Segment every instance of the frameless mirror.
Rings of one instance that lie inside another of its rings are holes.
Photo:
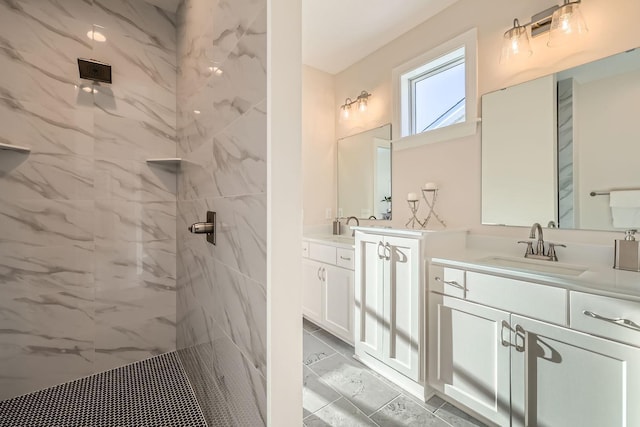
[[[343,217],[353,216],[363,219],[391,219],[391,124],[383,126],[340,139],[337,143],[337,176],[338,216]]]
[[[482,224],[529,226],[536,221],[544,226],[570,229],[607,230],[626,228],[614,226],[609,192],[619,190],[640,189],[640,175],[638,167],[640,156],[640,128],[637,124],[640,95],[640,49],[633,49],[616,55],[484,95],[482,101]]]

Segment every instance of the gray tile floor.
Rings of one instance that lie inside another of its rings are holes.
[[[305,427],[351,427],[368,426],[391,427],[409,426],[432,427],[476,427],[485,425],[436,396],[425,403],[415,398],[352,358],[354,352],[354,348],[304,319],[303,360],[303,376],[304,380],[303,397],[303,417]]]

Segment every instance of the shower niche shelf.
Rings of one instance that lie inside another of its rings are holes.
[[[177,168],[181,166],[182,158],[153,158],[151,159],[147,159],[146,162],[151,165],[168,166],[172,166]]]
[[[32,151],[29,148],[10,144],[0,143],[0,150],[11,151],[22,153],[29,153]]]

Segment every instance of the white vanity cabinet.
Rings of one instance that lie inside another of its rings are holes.
[[[430,333],[431,341],[436,344],[429,347],[433,363],[429,373],[431,386],[445,395],[450,397],[472,409],[477,413],[499,425],[509,425],[510,373],[510,332],[509,327],[510,313],[494,309],[460,299],[444,296],[440,303],[436,305],[434,317],[439,329]]]
[[[515,330],[511,358],[512,426],[554,426],[571,425],[589,427],[609,426],[613,427],[640,426],[640,349],[562,327],[512,314],[511,323]]]
[[[356,227],[355,266],[355,357],[371,368],[417,397],[424,398],[426,377],[426,302],[428,257],[439,256],[450,256],[464,249],[466,242],[466,230],[446,230],[440,231],[412,230],[372,227]]]
[[[424,262],[421,252],[421,239],[413,237],[401,237],[359,232],[356,236],[356,307],[355,348],[356,356],[371,363],[371,358],[381,362],[414,381],[420,381],[422,370],[420,365],[422,344],[422,288],[424,273]]]
[[[303,257],[303,312],[304,316],[338,337],[352,344],[354,340],[353,326],[354,322],[353,312],[354,298],[354,275],[353,268],[354,256],[353,249],[306,241],[304,246],[308,247],[308,257]]]
[[[583,427],[640,425],[640,348],[625,344],[633,339],[622,325],[619,337],[610,338],[603,328],[611,327],[611,322],[603,321],[588,329],[593,317],[584,315],[582,311],[601,311],[612,318],[621,317],[625,312],[616,315],[611,309],[616,299],[571,292],[567,289],[439,265],[432,265],[430,272],[430,291],[429,300],[430,320],[429,383],[435,390],[457,401],[488,420],[500,426],[555,426],[574,425]],[[630,314],[629,302],[618,302]]]

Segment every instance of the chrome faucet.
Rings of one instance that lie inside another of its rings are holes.
[[[536,232],[537,234],[537,245],[535,251],[533,247],[534,240],[524,241],[519,241],[517,242],[527,244],[527,248],[524,257],[541,260],[554,261],[558,261],[557,255],[555,251],[555,247],[567,247],[564,244],[548,243],[549,248],[547,253],[545,255],[545,243],[543,239],[543,233],[541,225],[536,222],[531,226],[529,238],[532,239],[536,239]]]
[[[348,226],[350,222],[351,219],[354,219],[356,222],[356,226],[359,226],[359,220],[358,218],[354,216],[351,216],[347,218],[345,225]],[[352,230],[352,237],[355,236],[355,230]]]
[[[536,237],[536,230],[538,235],[537,242],[536,255],[540,255],[545,256],[545,251],[542,228],[540,224],[536,222],[531,226],[529,238],[534,240]]]

